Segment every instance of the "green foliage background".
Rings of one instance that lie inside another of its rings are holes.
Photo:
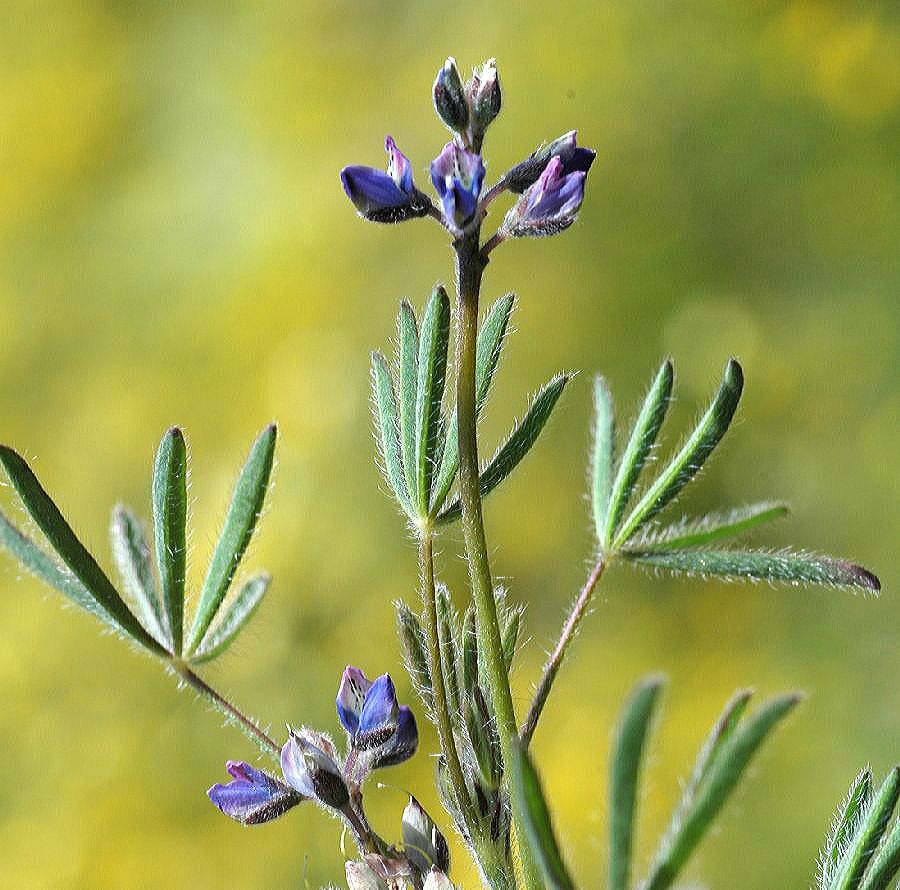
[[[605,373],[626,415],[665,352],[674,355],[677,375],[673,430],[692,419],[731,352],[742,360],[749,380],[739,427],[688,501],[693,508],[782,496],[794,503],[795,518],[762,537],[854,557],[880,572],[886,592],[878,602],[836,592],[659,580],[622,569],[611,573],[536,736],[535,749],[573,870],[585,888],[603,885],[606,770],[611,724],[622,697],[641,673],[660,668],[672,677],[643,812],[638,855],[646,858],[707,727],[735,686],[807,689],[810,698],[772,744],[715,837],[691,865],[690,875],[731,890],[807,886],[832,806],[867,759],[879,774],[898,757],[897,449],[900,258],[900,18],[895,4],[841,0],[438,4],[421,3],[4,2],[0,46],[0,435],[28,454],[43,481],[108,566],[107,511],[119,497],[148,517],[152,450],[167,425],[183,423],[193,446],[193,585],[199,584],[237,469],[255,433],[274,416],[282,424],[276,490],[250,564],[275,573],[268,602],[212,680],[277,730],[287,720],[336,729],[332,700],[345,662],[401,675],[389,601],[414,598],[415,556],[374,467],[369,414],[368,351],[387,344],[399,296],[422,303],[435,279],[452,277],[444,236],[428,221],[393,230],[360,223],[341,193],[337,173],[344,163],[382,164],[381,140],[390,132],[413,160],[420,185],[444,138],[430,108],[429,83],[448,52],[465,68],[496,54],[505,90],[504,108],[488,142],[489,178],[572,126],[598,153],[580,223],[559,240],[503,246],[488,268],[486,296],[514,288],[521,298],[482,437],[487,452],[530,391],[559,368],[583,368],[532,457],[486,508],[496,570],[528,605],[529,644],[515,678],[521,708],[567,603],[583,580],[591,546],[585,490],[591,372]],[[248,743],[160,672],[28,580],[3,556],[0,574],[0,754],[6,773],[0,807],[3,884],[12,887],[303,887],[304,856],[312,887],[341,877],[338,827],[307,806],[272,825],[243,831],[223,818],[204,797],[228,758],[253,757]],[[436,815],[427,732],[417,759],[382,776],[392,786],[369,792],[376,827],[390,834],[411,788]],[[443,539],[441,566],[459,600],[464,594],[459,537]],[[475,886],[460,854],[456,876]]]

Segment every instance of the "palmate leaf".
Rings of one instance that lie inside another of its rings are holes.
[[[66,567],[70,570],[77,583],[67,579],[64,571],[4,518],[0,526],[3,542],[33,572],[46,580],[76,603],[104,620],[152,652],[164,655],[164,649],[132,614],[100,566],[79,540],[26,462],[17,452],[6,446],[0,446],[0,461],[29,514]]]
[[[610,549],[616,551],[629,541],[637,531],[671,502],[699,471],[709,456],[721,440],[731,423],[743,390],[743,372],[737,361],[732,358],[726,367],[723,379],[717,394],[694,430],[677,453],[650,485],[616,533]]]
[[[836,869],[828,890],[857,890],[862,882],[867,868],[887,828],[894,809],[900,796],[900,767],[894,767],[888,774],[881,786],[874,794],[856,822],[856,827]],[[878,881],[885,870],[885,864],[879,864]]]
[[[837,868],[855,831],[861,817],[870,803],[872,791],[872,772],[867,766],[856,777],[847,795],[835,815],[828,837],[819,857],[818,882],[819,890],[829,890]]]
[[[182,430],[172,426],[163,437],[158,449],[153,472],[152,495],[155,549],[161,584],[163,601],[174,654],[179,656],[182,652],[183,630],[184,590],[186,570],[187,476],[187,449]]]
[[[542,388],[534,399],[522,421],[499,448],[493,457],[482,470],[479,477],[480,496],[484,497],[506,478],[530,450],[544,427],[571,375],[561,374],[555,377]],[[458,497],[446,507],[438,517],[438,521],[444,523],[455,519],[461,514],[461,505]]]
[[[232,643],[237,636],[244,628],[258,609],[271,581],[271,576],[266,573],[260,573],[251,577],[244,583],[232,602],[219,612],[190,659],[195,663],[207,662],[221,655]]]
[[[754,755],[777,724],[790,712],[800,699],[798,694],[788,694],[772,698],[756,712],[735,726],[736,719],[734,713],[727,717],[722,732],[726,737],[719,741],[714,734],[712,744],[708,741],[701,754],[702,759],[695,773],[700,772],[700,778],[693,787],[689,786],[691,801],[675,810],[680,819],[669,828],[656,855],[649,875],[641,885],[641,890],[664,890],[670,886],[734,790],[742,774]],[[738,703],[738,718],[744,706]]]
[[[789,551],[696,549],[672,551],[623,551],[622,556],[634,563],[679,573],[709,577],[758,580],[796,584],[813,584],[843,588],[855,588],[877,593],[880,589],[879,579],[861,566],[833,558]]]
[[[488,311],[479,330],[476,349],[476,417],[478,417],[485,403],[501,353],[515,299],[514,295],[510,293],[497,300]],[[456,411],[452,410],[446,425],[445,443],[439,470],[436,477],[432,499],[432,510],[441,510],[458,470],[458,457],[457,420]]]
[[[645,678],[631,694],[624,707],[616,733],[611,761],[610,792],[610,811],[609,890],[628,890],[638,783],[643,753],[655,708],[663,685],[662,677]]]
[[[223,528],[215,548],[203,586],[186,648],[189,655],[195,651],[209,628],[227,593],[238,567],[251,540],[264,504],[273,465],[277,433],[276,424],[270,424],[261,432],[251,448],[250,454],[237,480]]]
[[[515,798],[517,815],[525,830],[525,835],[534,859],[538,863],[549,890],[574,890],[574,885],[561,856],[553,830],[549,812],[538,777],[527,751],[519,741],[513,740],[512,751],[513,755],[511,767],[512,777],[511,787]]]
[[[120,504],[112,510],[110,533],[113,555],[123,584],[137,610],[137,616],[146,629],[161,643],[171,648],[172,642],[154,578],[150,551],[141,523],[129,509]]]
[[[608,550],[642,470],[653,448],[666,414],[671,395],[674,377],[673,364],[667,359],[659,369],[645,399],[619,463],[610,494],[602,525],[598,531],[601,542]]]

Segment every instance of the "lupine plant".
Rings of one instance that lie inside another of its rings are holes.
[[[752,530],[787,514],[785,504],[767,501],[669,521],[666,514],[730,429],[744,386],[742,367],[731,358],[705,412],[671,456],[650,467],[673,392],[674,364],[663,360],[631,425],[620,427],[607,382],[596,377],[589,477],[595,542],[593,566],[552,648],[526,713],[516,713],[509,678],[523,635],[523,606],[495,582],[482,516],[482,500],[511,475],[538,439],[572,375],[559,373],[540,389],[489,460],[481,461],[477,428],[505,345],[516,297],[507,293],[482,312],[482,280],[492,252],[508,239],[556,235],[575,223],[596,153],[578,143],[574,129],[540,147],[486,188],[485,134],[502,108],[497,65],[490,59],[464,83],[453,59],[446,60],[433,84],[433,105],[451,136],[429,167],[437,203],[414,183],[412,164],[389,135],[387,172],[363,165],[341,170],[342,187],[363,219],[389,225],[429,217],[440,225],[455,254],[455,295],[438,283],[419,314],[407,301],[400,303],[394,354],[372,353],[372,390],[378,458],[388,489],[418,549],[419,598],[394,604],[403,660],[422,710],[438,731],[437,785],[446,813],[443,830],[411,793],[396,836],[383,839],[367,821],[363,793],[370,774],[413,757],[420,737],[412,708],[400,704],[389,672],[370,680],[363,670],[347,665],[338,684],[336,707],[344,738],[342,746],[323,730],[290,724],[285,738],[275,739],[201,678],[203,666],[224,653],[258,608],[271,579],[261,572],[234,583],[265,501],[274,461],[276,427],[265,428],[250,449],[190,621],[185,611],[188,453],[182,431],[173,427],[162,437],[152,474],[152,549],[138,516],[121,504],[113,509],[110,529],[118,586],[83,545],[23,458],[10,447],[0,447],[0,461],[43,541],[36,541],[0,513],[0,541],[21,565],[160,662],[246,734],[272,766],[228,761],[229,782],[211,786],[208,798],[227,816],[244,826],[269,822],[308,800],[343,822],[358,850],[345,866],[349,890],[452,890],[447,829],[456,833],[490,890],[568,890],[576,885],[565,862],[529,748],[561,667],[604,573],[618,564],[704,577],[820,585],[878,593],[881,584],[871,572],[850,562],[799,550],[750,548],[733,542]],[[626,702],[614,738],[609,777],[608,890],[669,888],[720,812],[758,749],[801,698],[796,692],[775,696],[748,714],[751,691],[739,690],[726,705],[701,750],[648,871],[636,883],[632,858],[641,767],[664,681],[655,675],[640,682]],[[859,774],[837,814],[818,864],[818,890],[885,890],[900,867],[900,826],[889,823],[900,792],[900,772],[895,766],[876,792],[869,769]],[[434,541],[457,521],[462,527],[469,578],[468,603],[459,612],[449,591],[436,577]],[[496,201],[508,193],[513,200],[491,235],[482,236]]]

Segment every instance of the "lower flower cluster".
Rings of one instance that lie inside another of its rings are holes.
[[[449,868],[448,843],[418,801],[411,797],[401,819],[402,845],[390,845],[371,830],[364,812],[362,786],[372,770],[399,764],[413,756],[418,746],[418,729],[411,708],[399,704],[392,678],[386,673],[372,681],[359,669],[348,665],[342,676],[336,700],[337,712],[347,738],[343,756],[328,733],[306,727],[291,728],[280,753],[281,773],[280,778],[242,761],[229,761],[226,766],[232,781],[213,785],[208,792],[210,799],[226,815],[245,826],[272,821],[307,799],[343,818],[355,837],[363,858],[347,862],[346,871],[349,890],[453,890],[446,873]]]

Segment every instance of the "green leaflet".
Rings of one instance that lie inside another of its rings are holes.
[[[163,654],[164,650],[132,614],[99,565],[79,540],[26,462],[17,452],[6,446],[0,446],[0,461],[29,514],[60,558],[76,578],[83,591],[65,578],[61,569],[24,536],[6,521],[2,522],[4,544],[15,553],[26,558],[26,566],[84,608],[103,618],[137,642],[154,653]],[[96,608],[91,608],[89,600],[96,602]]]
[[[819,858],[819,873],[818,878],[819,890],[829,890],[837,868],[857,827],[858,822],[870,803],[872,790],[872,771],[867,767],[857,775],[847,795],[835,815],[830,832]]]
[[[505,666],[507,673],[510,671],[515,654],[522,623],[522,608],[514,608],[509,610],[503,629],[502,636],[502,647]]]
[[[671,395],[674,377],[673,364],[667,359],[661,366],[649,390],[635,423],[619,464],[609,497],[600,535],[601,544],[608,550],[630,499],[638,479],[655,443],[666,414]]]
[[[743,390],[743,372],[738,362],[733,359],[728,364],[719,390],[695,429],[678,452],[649,487],[617,532],[611,548],[614,552],[628,542],[637,531],[669,503],[697,473],[725,434],[732,420]]]
[[[628,890],[638,782],[643,753],[652,718],[664,681],[659,677],[649,677],[641,682],[626,701],[616,734],[611,761],[610,792],[610,817],[609,890]]]
[[[427,304],[422,323],[418,359],[418,371],[416,391],[415,446],[415,482],[417,494],[416,501],[420,515],[428,515],[430,506],[432,483],[436,462],[435,453],[442,414],[442,403],[444,390],[450,327],[450,301],[443,287],[438,286]]]
[[[438,637],[440,652],[441,668],[445,683],[447,700],[451,721],[458,723],[461,710],[461,699],[458,680],[456,643],[458,624],[458,616],[452,604],[448,590],[442,583],[436,586],[438,629]]]
[[[699,752],[691,775],[684,789],[673,813],[668,827],[660,842],[660,852],[656,855],[661,856],[663,851],[671,848],[677,843],[682,827],[693,809],[700,791],[722,753],[724,746],[733,736],[753,694],[750,690],[739,690],[730,699],[716,723],[711,730]]]
[[[183,433],[178,427],[171,427],[163,437],[158,448],[153,474],[152,489],[155,548],[162,589],[162,597],[175,656],[182,653],[184,594],[186,568],[187,476],[187,451]]]
[[[889,834],[883,841],[867,871],[860,890],[886,890],[890,882],[900,870],[900,818],[894,824]]]
[[[591,471],[592,508],[596,534],[599,541],[604,541],[606,518],[609,512],[614,476],[615,450],[615,418],[614,407],[610,390],[604,378],[598,375],[594,381],[594,423]]]
[[[534,399],[522,421],[510,435],[482,471],[479,478],[480,492],[483,498],[488,494],[507,477],[532,447],[550,416],[567,382],[571,379],[570,375],[561,374],[555,377],[542,388]],[[448,522],[457,518],[462,510],[458,497],[437,517],[439,522]]]
[[[888,774],[878,791],[874,795],[856,823],[856,828],[838,865],[829,890],[857,890],[863,879],[866,869],[886,830],[891,816],[900,796],[900,767],[894,767]]]
[[[401,452],[409,500],[414,504],[418,502],[416,491],[416,408],[418,373],[418,355],[419,349],[417,323],[414,312],[410,304],[404,300],[400,305],[398,320],[399,390]]]
[[[713,743],[712,754],[701,768],[702,775],[692,793],[692,799],[664,838],[648,877],[641,885],[641,890],[664,890],[670,886],[732,793],[745,769],[772,729],[790,712],[800,699],[795,693],[772,698],[756,712],[727,732],[727,726],[733,718],[729,718],[726,725],[727,737],[719,744]]]
[[[60,592],[76,605],[99,618],[120,633],[120,626],[71,572],[59,564],[12,524],[4,514],[0,513],[0,544],[16,557],[25,569]]]
[[[430,711],[434,709],[431,679],[424,631],[418,618],[406,604],[399,600],[394,603],[397,616],[397,624],[405,665],[412,684],[426,708]]]
[[[207,662],[217,657],[225,651],[248,623],[257,610],[271,582],[271,576],[266,573],[260,573],[248,578],[230,604],[220,611],[204,636],[191,659],[193,663]]]
[[[275,424],[270,424],[260,434],[253,445],[235,486],[230,506],[206,576],[187,645],[188,655],[196,650],[225,598],[234,576],[252,537],[264,504],[273,465],[277,431]]]
[[[463,617],[462,632],[462,648],[461,657],[462,679],[462,689],[466,692],[472,691],[477,687],[479,679],[478,648],[476,618],[474,606],[470,604]]]
[[[682,573],[738,579],[749,579],[798,584],[815,584],[838,587],[863,589],[877,593],[880,589],[880,581],[864,568],[838,559],[788,551],[741,550],[686,550],[653,552],[623,551],[622,556],[635,563]]]
[[[643,552],[657,552],[688,549],[703,546],[722,539],[743,534],[760,525],[786,516],[789,511],[785,504],[764,502],[724,511],[715,511],[698,518],[685,520],[642,535],[630,545],[628,549]]]
[[[400,449],[399,432],[400,428],[399,415],[392,377],[385,358],[375,351],[372,355],[372,377],[379,437],[379,450],[382,460],[382,469],[386,480],[399,504],[410,517],[414,516],[407,489]]]
[[[511,787],[516,806],[517,817],[524,826],[526,838],[536,861],[550,890],[574,890],[574,885],[562,859],[552,826],[549,812],[538,777],[528,753],[519,741],[513,740],[512,750],[513,754]]]
[[[110,533],[113,555],[123,584],[137,609],[137,616],[145,628],[162,644],[171,647],[172,642],[153,575],[150,550],[141,524],[131,511],[120,504],[113,509],[110,528]]]

